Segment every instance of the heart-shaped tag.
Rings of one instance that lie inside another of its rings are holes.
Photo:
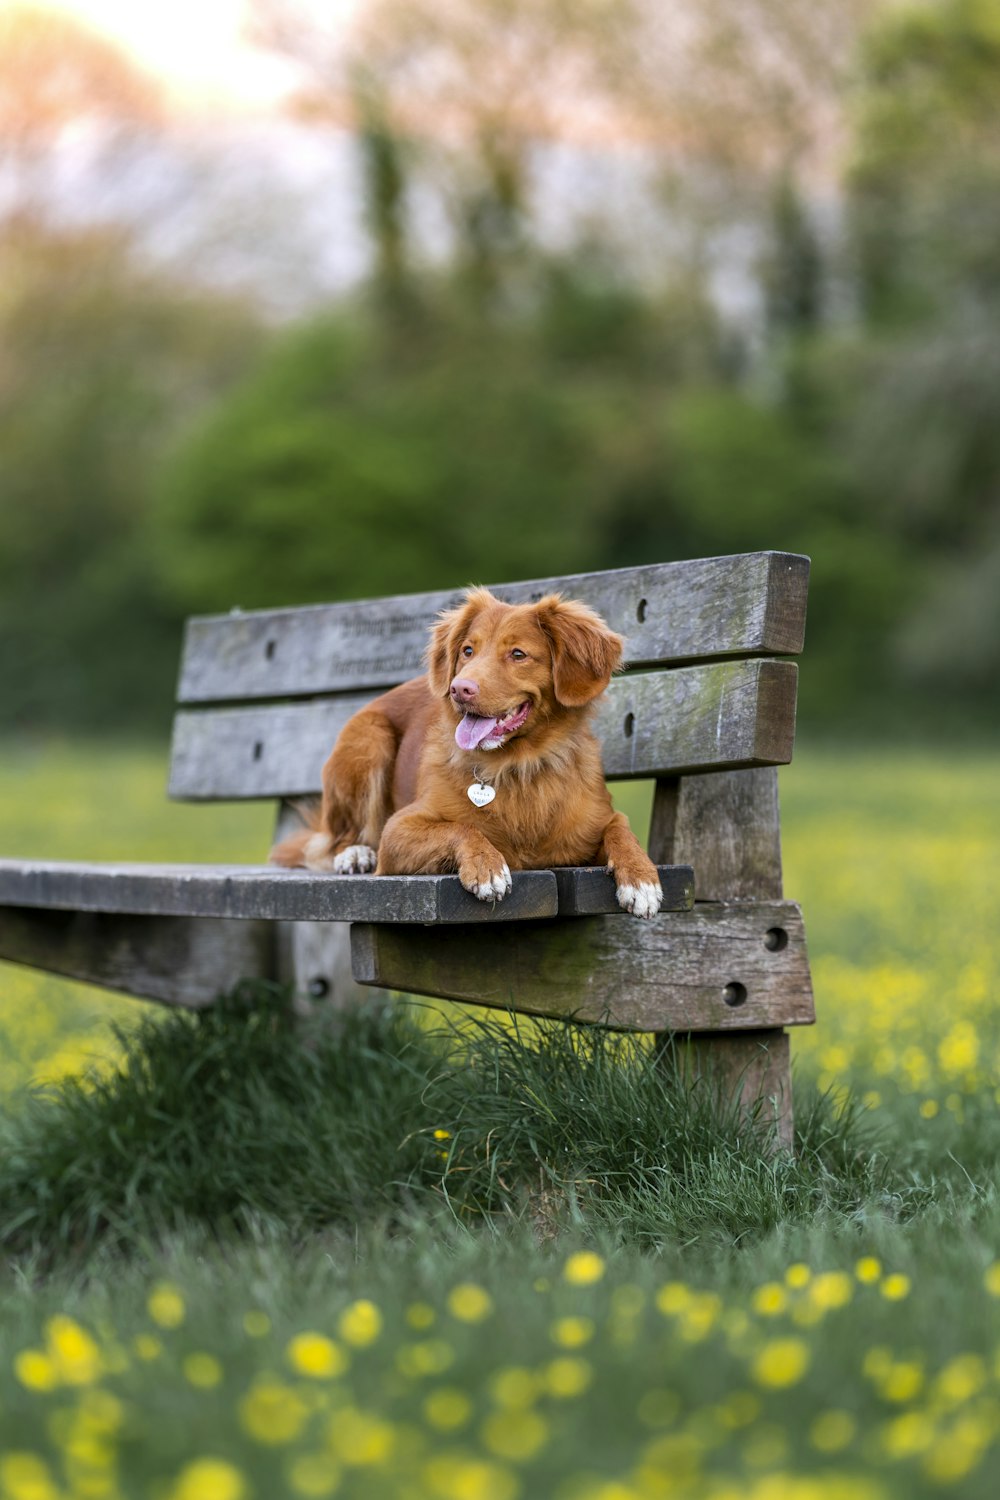
[[[467,788],[467,794],[470,800],[479,808],[485,807],[495,799],[496,792],[493,787],[480,782],[474,782]]]

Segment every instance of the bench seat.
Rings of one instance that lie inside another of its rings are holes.
[[[554,917],[621,913],[612,879],[603,869],[582,867],[514,872],[512,892],[500,903],[482,902],[465,890],[456,875],[397,876],[335,875],[299,870],[277,870],[271,866],[23,861],[0,859],[0,906],[141,915],[252,920],[378,922],[413,924],[479,924]],[[689,866],[659,866],[665,911],[689,911],[694,900],[693,871]]]

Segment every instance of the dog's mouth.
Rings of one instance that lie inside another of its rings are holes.
[[[507,738],[523,726],[529,716],[531,705],[530,700],[525,700],[514,710],[502,717],[482,716],[467,712],[457,725],[455,732],[456,743],[464,750],[492,750],[500,747]]]

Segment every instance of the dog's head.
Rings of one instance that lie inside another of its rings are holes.
[[[514,739],[526,739],[563,711],[583,708],[599,696],[622,661],[623,641],[587,606],[552,593],[534,604],[509,605],[499,600],[484,588],[470,589],[461,606],[443,615],[433,629],[428,654],[428,676],[433,695],[450,700],[458,721],[454,739],[463,750],[497,750]]]

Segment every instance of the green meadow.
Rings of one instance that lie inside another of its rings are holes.
[[[1000,1439],[1000,1008],[997,1004],[996,892],[1000,886],[1000,765],[984,753],[838,749],[804,744],[782,778],[786,890],[805,908],[819,1023],[793,1035],[798,1148],[789,1158],[644,1046],[422,1002],[370,1008],[341,1030],[294,1027],[280,993],[243,990],[203,1018],[178,1015],[8,967],[0,968],[0,1500],[266,1500],[329,1495],[361,1500],[869,1500],[994,1496]],[[164,759],[144,749],[8,747],[0,771],[3,854],[75,858],[260,860],[271,829],[266,807],[174,808],[163,799]],[[640,822],[645,793],[637,787],[623,797]]]

